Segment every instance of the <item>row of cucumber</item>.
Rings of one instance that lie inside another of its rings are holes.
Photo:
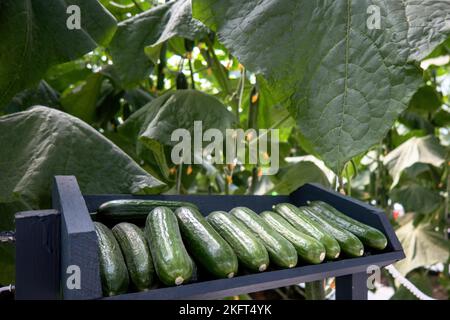
[[[196,277],[196,261],[213,276],[220,278],[231,278],[237,273],[239,265],[252,272],[261,272],[266,270],[270,263],[280,268],[291,268],[297,265],[298,259],[306,263],[319,264],[325,259],[332,260],[338,258],[342,253],[349,257],[358,257],[364,253],[364,245],[381,250],[387,245],[386,237],[378,230],[352,219],[322,201],[311,202],[308,206],[298,207],[288,203],[281,203],[274,206],[272,211],[266,211],[258,214],[248,208],[238,206],[229,212],[219,211],[212,212],[205,218],[193,204],[170,201],[136,200],[115,200],[101,205],[97,213],[97,218],[112,218],[116,220],[133,219],[146,216],[145,228],[142,230],[134,224],[122,222],[114,226],[111,231],[103,224],[94,222],[99,241],[100,269],[104,295],[113,295],[123,293],[128,290],[130,280],[134,289],[141,291],[150,289],[157,278],[166,285],[180,285]]]

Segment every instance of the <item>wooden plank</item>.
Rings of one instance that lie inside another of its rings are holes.
[[[306,282],[318,280],[329,277],[338,277],[356,273],[365,273],[369,265],[376,265],[380,267],[388,265],[397,260],[399,254],[397,251],[376,256],[371,256],[324,263],[317,265],[307,265],[294,268],[240,276],[230,279],[221,279],[188,284],[177,287],[171,287],[151,290],[144,292],[131,293],[104,298],[110,300],[146,300],[153,299],[157,300],[174,299],[217,299],[247,293],[271,289]],[[345,286],[341,288],[345,290]]]
[[[16,233],[16,288],[15,299],[22,300],[57,299],[61,296],[59,294],[60,278],[60,266],[59,262],[60,250],[60,216],[58,211],[54,210],[44,210],[40,211],[34,211],[20,212],[15,215]]]
[[[102,296],[99,269],[98,245],[93,223],[90,217],[83,197],[79,188],[75,177],[71,176],[56,176],[54,180],[52,201],[54,208],[61,212],[61,288],[64,299],[94,299]],[[78,275],[80,286],[75,286],[77,279]]]

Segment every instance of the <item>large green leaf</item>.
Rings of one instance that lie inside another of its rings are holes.
[[[95,117],[97,102],[99,97],[104,76],[99,73],[93,73],[80,83],[66,89],[61,96],[61,104],[64,111],[81,119],[88,123],[92,123]]]
[[[218,33],[219,40],[251,71],[262,74],[274,89],[277,95],[289,102],[291,112],[296,116],[300,129],[329,167],[339,172],[347,160],[364,151],[381,140],[396,118],[406,107],[412,95],[420,85],[422,77],[418,69],[413,63],[425,57],[450,34],[448,15],[450,11],[450,2],[435,0],[411,0],[395,1],[373,0],[300,0],[294,1],[272,0],[193,0],[193,15]],[[367,12],[371,5],[379,6],[381,16],[381,29],[370,29],[366,26],[370,16]]]
[[[165,185],[151,176],[121,150],[95,130],[77,118],[57,110],[39,106],[26,111],[0,117],[0,230],[14,230],[13,214],[18,211],[50,207],[52,176],[57,175],[75,175],[83,193],[158,193],[164,189]],[[13,256],[9,250],[0,248],[0,282],[13,281],[11,272],[6,273],[10,268],[13,262]]]
[[[405,275],[409,272],[419,267],[431,265],[440,262],[445,262],[449,259],[450,246],[450,242],[444,239],[443,234],[436,232],[433,226],[427,223],[421,223],[417,226],[414,226],[412,218],[411,220],[398,229],[396,232],[405,252],[406,258],[396,263],[396,268]]]
[[[0,172],[2,172],[0,186],[0,203],[4,203],[22,200],[27,202],[32,207],[36,207],[40,204],[49,204],[50,188],[53,175],[76,175],[83,192],[90,193],[115,193],[119,192],[136,193],[153,193],[161,191],[165,185],[149,175],[121,150],[94,129],[75,117],[54,109],[39,106],[26,111],[5,116],[0,118]]]
[[[119,128],[120,133],[132,139],[138,138],[139,142],[137,146],[139,155],[149,156],[145,153],[150,151],[154,159],[161,169],[164,176],[168,178],[168,162],[164,152],[164,148],[173,146],[179,142],[171,140],[172,132],[177,129],[186,129],[190,132],[193,142],[194,136],[194,121],[202,121],[202,128],[203,132],[211,128],[219,129],[224,135],[226,129],[236,128],[236,121],[234,115],[217,99],[207,94],[193,90],[179,90],[169,92],[159,97],[140,109],[131,116]]]
[[[412,212],[425,214],[434,212],[442,203],[442,199],[438,191],[432,190],[415,183],[402,186],[398,188],[394,188],[390,193],[391,199],[395,202],[401,203],[404,207],[407,212]]]
[[[120,23],[117,31],[111,43],[111,53],[115,64],[119,72],[123,85],[127,87],[135,85],[144,78],[149,75],[152,64],[151,60],[146,56],[144,49],[148,46],[154,47],[175,36],[179,36],[193,40],[205,36],[207,32],[207,28],[200,22],[192,19],[191,6],[191,0],[179,0],[169,2],[142,13]]]
[[[23,111],[34,105],[46,105],[53,108],[60,109],[59,93],[52,88],[46,81],[42,80],[37,86],[22,91],[17,94],[13,98],[6,106],[4,110],[5,114]]]
[[[16,93],[38,82],[43,76],[49,67],[57,64],[75,59],[92,50],[100,44],[104,45],[109,42],[116,28],[116,20],[95,0],[76,0],[54,1],[50,4],[46,1],[18,0],[2,0],[0,6],[0,107],[7,103]],[[81,12],[81,29],[69,30],[66,24],[67,19],[71,16],[66,13],[68,5],[78,5]]]
[[[409,110],[421,113],[426,115],[430,112],[437,110],[442,104],[442,98],[440,93],[436,91],[434,87],[426,85],[428,86],[421,87],[413,96],[409,104]]]
[[[413,137],[402,144],[387,155],[384,159],[384,163],[393,179],[392,188],[397,184],[404,169],[409,167],[416,163],[426,163],[438,167],[444,163],[446,150],[439,144],[438,139],[433,136],[427,136],[423,137]]]
[[[326,175],[316,164],[311,161],[300,161],[294,164],[291,164],[285,167],[281,168],[277,174],[270,177],[275,186],[267,193],[277,192],[279,194],[289,194],[297,189],[306,183],[318,183],[329,188],[330,184]]]

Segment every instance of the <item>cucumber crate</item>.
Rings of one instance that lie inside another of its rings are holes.
[[[318,280],[330,277],[336,277],[336,299],[367,299],[368,288],[367,281],[373,266],[382,267],[404,258],[404,252],[384,212],[364,203],[314,184],[306,184],[287,196],[253,196],[195,195],[83,195],[74,176],[55,176],[52,197],[53,209],[47,210],[20,212],[16,214],[16,299],[116,299],[120,300],[139,299],[215,299]],[[248,207],[258,213],[271,209],[274,204],[288,202],[297,206],[304,205],[309,201],[320,200],[325,201],[352,218],[382,231],[388,240],[387,248],[379,252],[368,248],[362,257],[354,258],[341,258],[315,265],[298,265],[294,268],[281,270],[273,269],[261,273],[239,275],[230,279],[213,279],[203,278],[198,281],[175,287],[167,287],[152,289],[148,291],[130,293],[104,298],[102,295],[97,248],[98,244],[91,215],[104,202],[118,199],[144,199],[182,201],[196,204],[204,216],[215,210],[227,211],[239,206]],[[73,275],[79,275],[79,281],[74,281]]]

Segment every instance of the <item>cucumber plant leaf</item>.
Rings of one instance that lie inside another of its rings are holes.
[[[59,93],[44,80],[41,80],[37,86],[26,89],[20,92],[14,96],[4,109],[5,114],[23,111],[34,105],[45,105],[53,108],[60,109],[60,97]]]
[[[267,193],[277,192],[277,194],[289,194],[297,189],[306,183],[318,183],[326,187],[330,187],[330,183],[325,173],[312,161],[299,161],[299,162],[280,168],[279,172],[275,175],[270,177],[275,186]]]
[[[249,70],[263,75],[279,97],[287,103],[302,133],[330,168],[339,173],[346,162],[380,141],[398,116],[407,106],[410,99],[421,83],[422,75],[415,63],[428,55],[450,35],[449,15],[450,2],[435,0],[411,0],[395,1],[373,0],[300,0],[294,1],[272,0],[193,0],[193,16],[218,33],[218,38]],[[379,9],[379,17],[370,12],[369,7]],[[380,28],[371,22],[379,18]]]
[[[446,151],[444,147],[439,144],[439,140],[433,136],[426,136],[424,137],[413,137],[408,140],[392,151],[388,154],[386,156],[383,161],[393,179],[392,188],[398,183],[402,173],[405,169],[410,167],[416,163],[424,163],[439,167],[445,162],[445,157]]]
[[[58,110],[40,106],[24,111],[0,117],[0,173],[0,203],[25,202],[29,208],[40,208],[50,204],[52,176],[57,175],[75,175],[83,192],[88,193],[157,193],[164,189],[165,185],[148,174],[125,153],[94,129],[78,119]]]
[[[77,118],[52,108],[38,106],[28,110],[0,117],[0,230],[14,230],[14,215],[17,211],[49,208],[51,204],[51,192],[52,176],[57,175],[75,175],[83,193],[160,193],[167,186],[150,175],[120,149],[94,129]],[[9,250],[6,246],[0,246],[0,282],[5,284],[13,282],[14,259],[13,250]]]
[[[431,213],[438,209],[443,202],[443,200],[438,191],[427,188],[416,183],[410,183],[402,186],[398,188],[391,189],[390,196],[393,202],[397,202],[402,204],[407,212],[413,212],[421,214],[426,214]]]
[[[75,59],[94,49],[99,45],[106,45],[112,37],[116,27],[116,20],[97,0],[84,0],[54,1],[51,5],[46,1],[14,0],[2,0],[0,6],[0,108],[6,104],[16,93],[36,84],[51,66]],[[71,14],[66,12],[69,5],[77,5],[80,9],[80,29],[69,29],[67,24]]]
[[[179,129],[184,129],[188,130],[192,141],[194,141],[194,121],[201,121],[203,132],[211,128],[221,130],[225,139],[225,130],[229,128],[233,128],[237,125],[235,117],[219,100],[212,96],[202,92],[194,90],[179,90],[169,92],[153,100],[148,104],[131,115],[119,128],[120,133],[132,139],[138,138],[137,153],[144,156],[149,150],[162,172],[163,175],[167,180],[169,173],[168,163],[165,152],[165,147],[171,147],[177,144],[179,141],[172,141],[171,135],[174,130]]]
[[[449,259],[450,246],[450,242],[444,239],[443,233],[439,233],[434,230],[434,226],[428,223],[420,223],[416,226],[413,224],[414,220],[412,219],[399,228],[396,233],[403,247],[406,257],[406,258],[396,263],[395,266],[401,273],[405,275],[409,272],[419,267],[432,265],[439,262],[445,263]]]
[[[84,80],[74,86],[69,87],[62,93],[61,100],[62,109],[66,112],[81,119],[87,123],[91,123],[94,121],[97,103],[99,97],[104,76],[100,73],[92,73]]]
[[[193,40],[200,38],[206,35],[208,30],[203,24],[196,20],[192,19],[191,4],[191,0],[178,0],[159,5],[147,11],[119,23],[117,31],[111,43],[110,47],[112,56],[121,78],[123,87],[130,87],[136,84],[149,75],[153,63],[146,55],[145,48],[149,47],[157,50],[158,45],[175,36],[183,37]],[[150,49],[147,53],[151,55],[155,54],[154,50]]]

